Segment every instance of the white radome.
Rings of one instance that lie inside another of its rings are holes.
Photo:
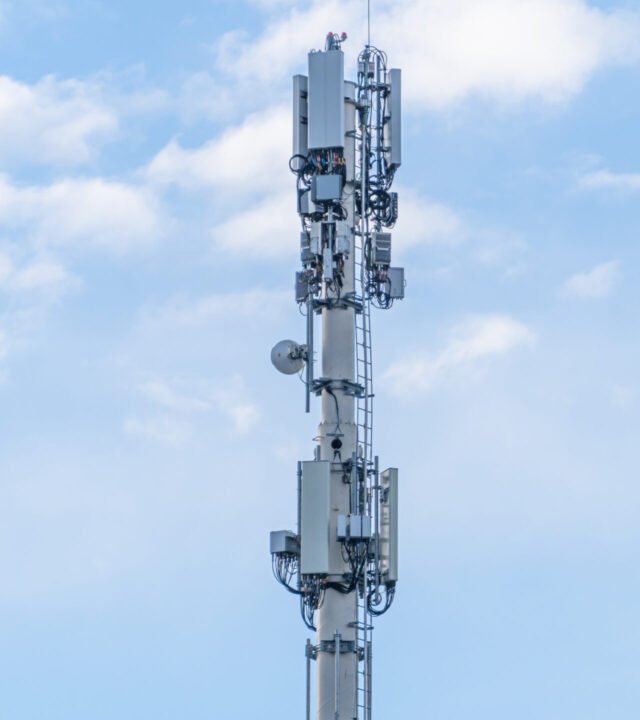
[[[304,361],[302,347],[294,341],[290,340],[282,340],[275,345],[271,351],[271,361],[275,368],[280,372],[287,375],[295,374],[301,371],[304,366]]]

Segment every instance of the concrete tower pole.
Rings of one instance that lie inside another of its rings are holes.
[[[330,393],[326,388],[322,393],[322,413],[318,433],[321,460],[331,461],[330,574],[327,581],[344,582],[344,574],[351,570],[342,555],[342,544],[337,538],[337,517],[350,514],[350,484],[344,482],[344,468],[342,463],[352,458],[357,449],[356,402],[354,396],[346,392],[339,381],[346,380],[355,383],[356,345],[354,307],[323,307],[322,314],[322,377],[333,380]],[[333,589],[327,589],[323,602],[317,612],[317,720],[352,720],[357,717],[357,675],[358,663],[355,648],[357,613],[357,592],[343,594]],[[354,228],[358,220],[355,204],[355,109],[356,83],[345,82],[345,139],[346,181],[343,194],[343,204],[348,213],[347,221],[350,228],[350,252],[345,261],[342,297],[355,292],[355,243]],[[342,446],[336,448],[338,439]]]

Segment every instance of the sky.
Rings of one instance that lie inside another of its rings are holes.
[[[304,338],[292,283],[298,260],[294,183],[286,165],[291,151],[290,80],[330,30],[350,34],[344,46],[348,77],[366,37],[366,3],[362,0],[184,0],[178,3],[112,0],[0,0],[0,720],[187,720],[303,717],[305,630],[295,603],[271,578],[268,532],[295,525],[295,463],[311,457],[320,407],[305,416],[302,384],[271,369],[269,350],[281,338]],[[372,40],[403,73],[403,164],[397,175],[401,217],[394,232],[394,263],[406,267],[406,300],[374,316],[375,448],[382,465],[400,468],[400,580],[393,610],[375,623],[374,716],[456,720],[636,720],[640,715],[640,374],[640,251],[637,244],[640,215],[640,4],[631,1],[531,0],[372,0]]]

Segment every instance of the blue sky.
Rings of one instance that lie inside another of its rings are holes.
[[[303,716],[305,633],[294,602],[271,579],[267,532],[294,524],[295,463],[311,455],[318,410],[304,416],[302,385],[270,368],[269,351],[274,341],[304,333],[290,287],[297,261],[295,195],[287,164],[290,150],[289,81],[329,30],[348,31],[347,69],[364,41],[364,2],[263,0],[160,3],[84,0],[0,0],[0,718],[8,720],[275,718]],[[571,0],[373,0],[373,39],[404,72],[404,164],[397,176],[401,217],[394,235],[395,262],[407,267],[407,299],[375,319],[376,441],[382,464],[401,468],[401,579],[394,609],[376,624],[375,695],[377,716],[467,720],[636,720],[640,713],[639,355],[640,9],[636,3]]]

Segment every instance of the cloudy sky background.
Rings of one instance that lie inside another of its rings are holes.
[[[267,531],[294,525],[295,461],[310,457],[318,410],[305,417],[301,383],[273,372],[267,355],[274,341],[304,334],[291,289],[297,262],[295,196],[287,164],[290,151],[289,81],[329,30],[348,31],[347,69],[365,40],[365,1],[207,0],[161,3],[90,0],[0,0],[0,717],[10,720],[111,720],[302,717],[305,631],[295,604],[271,579]],[[381,463],[401,468],[401,581],[394,610],[376,624],[375,695],[377,716],[467,720],[636,720],[640,714],[639,429],[640,8],[636,2],[557,0],[373,0],[373,40],[404,73],[404,164],[397,176],[401,217],[394,235],[395,262],[407,267],[407,300],[375,318],[376,436]]]

